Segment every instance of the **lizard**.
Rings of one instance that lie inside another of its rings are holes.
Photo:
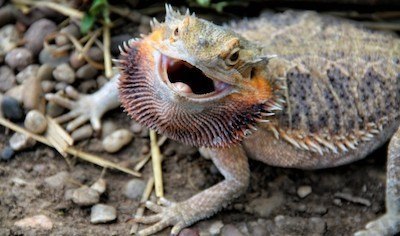
[[[120,73],[96,93],[79,97],[72,88],[67,88],[66,93],[79,100],[75,101],[53,94],[46,95],[47,99],[69,108],[70,112],[58,118],[60,122],[70,121],[66,129],[72,130],[89,120],[96,129],[100,129],[100,118],[109,109],[122,105],[127,113],[138,122],[182,143],[199,147],[202,155],[210,157],[225,179],[221,182],[184,201],[176,203],[163,198],[160,205],[147,201],[145,206],[156,213],[152,215],[134,218],[138,223],[154,224],[139,232],[140,235],[150,235],[172,225],[171,235],[176,235],[184,228],[212,215],[246,191],[250,176],[248,157],[275,166],[304,169],[319,169],[343,165],[363,158],[389,140],[386,189],[386,214],[369,223],[354,235],[391,235],[400,232],[400,136],[399,123],[400,81],[400,39],[393,34],[368,30],[354,22],[308,11],[302,12],[289,11],[279,14],[264,14],[258,18],[236,22],[221,27],[187,12],[183,15],[167,4],[165,22],[161,23],[154,19],[151,23],[152,32],[140,38],[131,40],[122,46],[119,61]]]

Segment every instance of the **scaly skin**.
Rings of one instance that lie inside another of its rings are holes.
[[[357,232],[356,235],[391,235],[400,231],[400,149],[399,112],[400,92],[399,77],[400,40],[393,35],[365,30],[354,23],[308,12],[298,13],[292,12],[276,15],[265,15],[257,19],[235,23],[228,27],[223,28],[188,14],[182,15],[167,5],[166,23],[153,22],[153,32],[142,39],[129,41],[122,53],[119,88],[121,101],[126,110],[135,120],[176,140],[200,147],[202,154],[209,156],[226,180],[180,203],[172,203],[163,199],[164,206],[147,203],[148,208],[155,211],[155,215],[137,218],[137,222],[155,224],[141,231],[140,235],[150,235],[172,224],[172,234],[178,234],[181,229],[212,215],[246,190],[249,179],[247,157],[259,160],[271,165],[307,169],[314,169],[338,166],[363,158],[389,139],[388,168],[386,201],[387,213],[380,218],[368,224],[365,230]]]

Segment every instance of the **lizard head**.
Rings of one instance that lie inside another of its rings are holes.
[[[122,51],[120,63],[121,73],[119,88],[121,102],[126,111],[137,121],[171,138],[191,145],[209,147],[225,147],[239,142],[254,129],[257,122],[268,121],[267,116],[272,114],[272,110],[279,108],[275,91],[280,88],[269,79],[265,69],[269,58],[263,55],[262,49],[229,29],[219,26],[188,13],[184,14],[174,11],[170,5],[166,5],[166,18],[164,23],[160,23],[155,20],[151,23],[153,32],[139,40],[131,40]]]

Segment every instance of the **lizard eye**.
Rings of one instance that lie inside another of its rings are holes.
[[[174,31],[174,35],[176,38],[179,34],[179,29],[177,26]]]
[[[238,62],[239,58],[239,49],[237,48],[236,50],[235,48],[227,58],[225,61],[225,62],[228,66],[232,66],[236,64]]]

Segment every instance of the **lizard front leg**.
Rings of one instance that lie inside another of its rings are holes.
[[[100,120],[104,113],[119,106],[120,104],[118,97],[118,82],[119,74],[115,76],[95,93],[89,95],[79,94],[74,88],[70,86],[66,88],[66,92],[69,98],[64,97],[58,94],[46,94],[46,99],[66,108],[70,110],[69,112],[56,118],[56,122],[63,123],[68,122],[66,129],[71,132],[89,120],[96,131],[101,128],[101,124]]]
[[[139,235],[150,235],[172,225],[171,235],[176,235],[184,228],[200,220],[208,217],[214,214],[244,192],[247,188],[249,183],[249,172],[248,161],[245,153],[241,146],[238,145],[233,147],[220,149],[206,149],[206,151],[211,158],[214,164],[225,178],[223,181],[199,193],[185,201],[177,203],[172,203],[163,199],[160,201],[166,206],[159,206],[150,202],[146,203],[147,208],[157,213],[153,215],[135,218],[136,222],[147,224],[155,224],[139,232]]]
[[[389,144],[388,151],[387,172],[386,191],[386,211],[387,211],[384,215],[377,219],[368,223],[366,226],[366,230],[360,231],[355,233],[355,236],[361,236],[384,235],[394,235],[400,232],[400,127],[394,135],[391,140]]]

